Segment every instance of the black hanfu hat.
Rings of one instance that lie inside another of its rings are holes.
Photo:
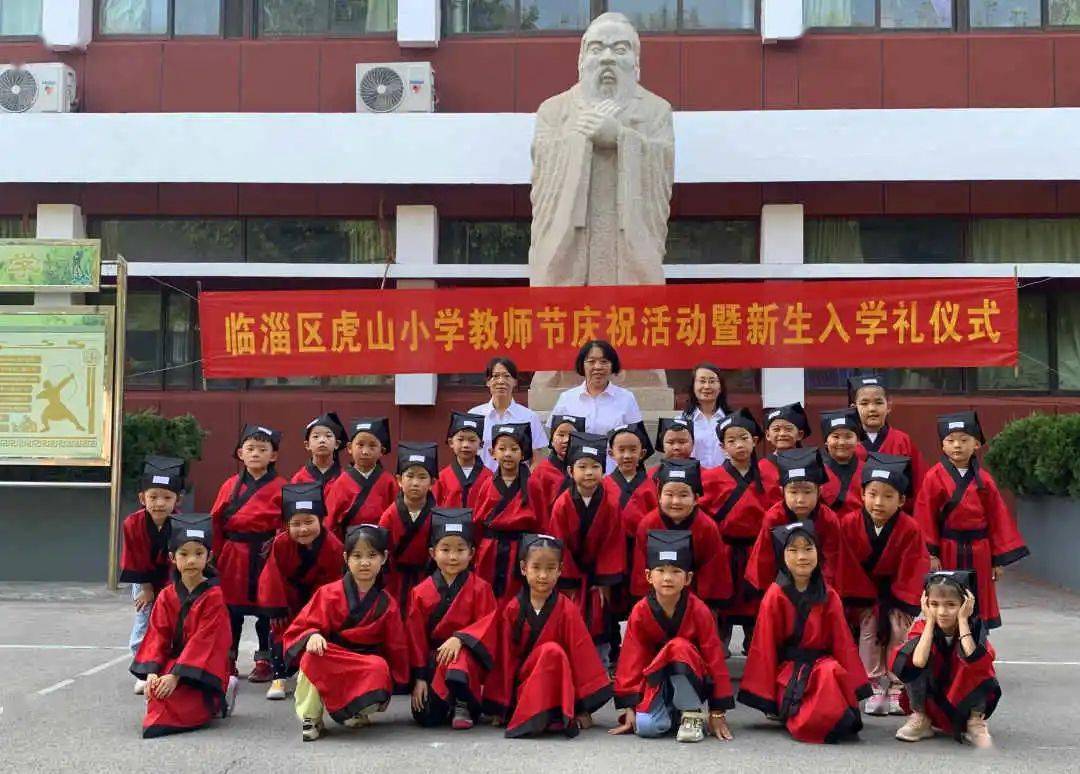
[[[778,451],[776,457],[781,488],[789,483],[805,481],[819,485],[826,483],[827,477],[822,457],[820,451],[817,447],[805,447]]]
[[[186,463],[178,458],[150,455],[145,459],[140,482],[140,492],[152,488],[160,488],[169,490],[179,495],[183,490],[185,485]]]
[[[573,432],[571,435],[566,459],[567,467],[572,467],[575,462],[580,459],[594,459],[603,469],[606,463],[607,438],[603,435]]]
[[[693,458],[688,459],[666,459],[662,461],[655,475],[658,489],[662,489],[665,484],[671,482],[683,483],[689,485],[696,495],[700,497],[703,491],[700,462]]]
[[[772,542],[775,556],[780,567],[784,567],[783,556],[787,545],[796,537],[801,535],[809,539],[820,551],[820,545],[813,522],[808,520],[789,523],[775,527],[771,530]]]
[[[323,496],[321,483],[291,483],[283,486],[281,492],[283,518],[287,523],[292,516],[302,513],[312,514],[319,517],[325,517],[327,513]]]
[[[963,432],[977,439],[980,445],[986,443],[976,411],[966,411],[943,415],[937,417],[937,426],[939,439],[943,441],[948,435],[954,432]]]
[[[753,437],[758,438],[762,437],[763,432],[759,424],[751,412],[745,408],[740,408],[725,417],[718,423],[716,431],[719,439],[723,441],[724,432],[729,428],[734,427],[742,428],[748,431]]]
[[[805,410],[799,401],[774,408],[766,408],[764,412],[764,427],[765,431],[772,423],[778,420],[786,420],[802,431],[804,438],[809,438],[812,433]]]
[[[244,442],[253,437],[259,435],[265,435],[269,438],[273,451],[279,450],[282,433],[264,425],[252,424],[246,424],[243,429],[236,445],[237,452],[243,446]]]
[[[549,419],[549,428],[553,433],[561,424],[572,424],[572,432],[580,432],[582,433],[586,431],[586,418],[580,416],[565,414],[553,414]]]
[[[189,513],[187,514],[171,514],[170,519],[169,551],[174,552],[187,542],[198,542],[205,546],[208,550],[212,550],[212,519],[209,514],[197,513]]]
[[[416,466],[421,467],[427,471],[433,480],[438,477],[438,464],[437,460],[438,444],[431,442],[413,442],[399,441],[397,449],[397,471],[399,475],[405,472],[408,468]]]
[[[649,530],[647,534],[646,555],[646,567],[650,570],[660,566],[671,565],[690,573],[694,569],[691,532],[687,530]]]
[[[348,438],[344,426],[336,412],[330,412],[324,413],[312,420],[305,426],[304,437],[305,441],[309,439],[312,431],[317,427],[324,427],[332,431],[335,437],[339,442],[339,448],[343,447],[347,444]]]
[[[447,432],[447,439],[451,438],[459,432],[466,431],[475,433],[479,438],[483,438],[485,419],[482,415],[452,411]]]
[[[884,454],[880,452],[869,452],[862,468],[861,483],[863,488],[874,481],[881,481],[890,485],[906,497],[912,495],[913,479],[911,459],[907,456]]]
[[[662,452],[664,448],[663,443],[665,437],[668,432],[675,431],[688,431],[692,440],[694,437],[694,425],[692,421],[684,417],[680,416],[678,417],[661,417],[658,422],[658,425],[655,444],[655,448]]]
[[[869,387],[876,387],[880,388],[887,393],[884,377],[877,374],[866,374],[864,375],[849,377],[847,381],[847,393],[849,403],[855,404],[859,389]]]
[[[647,459],[655,453],[655,448],[649,436],[644,421],[638,421],[633,423],[620,425],[612,429],[608,434],[608,447],[613,449],[615,437],[623,433],[630,433],[636,435],[640,440],[644,454],[642,459]]]
[[[348,429],[349,442],[352,442],[358,434],[363,433],[371,434],[380,442],[383,454],[389,453],[391,444],[389,419],[385,417],[363,417],[353,420]]]
[[[509,437],[514,439],[522,449],[522,462],[527,463],[531,460],[533,452],[531,426],[529,422],[524,423],[498,423],[492,426],[491,433],[491,443],[493,448],[499,437]]]
[[[820,412],[820,423],[823,439],[826,439],[833,432],[840,429],[848,429],[854,432],[861,439],[866,435],[856,409],[850,407],[842,409]]]
[[[470,546],[474,545],[473,510],[469,508],[449,508],[435,507],[431,513],[430,546],[435,547],[442,538],[454,536],[460,537]]]

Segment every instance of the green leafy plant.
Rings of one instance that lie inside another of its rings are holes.
[[[187,414],[170,418],[162,416],[152,410],[146,410],[125,414],[123,428],[122,474],[124,490],[128,492],[136,492],[145,457],[154,454],[176,457],[189,462],[201,458],[203,442],[207,434],[193,415]]]
[[[990,443],[985,461],[1000,485],[1019,495],[1039,496],[1046,495],[1080,497],[1080,413],[1053,415],[1034,413],[1027,417],[1009,422]]]

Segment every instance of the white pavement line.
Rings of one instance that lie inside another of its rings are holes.
[[[997,660],[993,663],[997,664],[1026,666],[1080,666],[1080,661],[1049,661]]]
[[[110,650],[129,650],[128,646],[109,646],[87,645],[45,644],[6,644],[0,643],[0,650]]]
[[[46,688],[40,690],[35,693],[40,696],[44,696],[53,692],[64,688],[74,683],[74,679],[66,679]]]
[[[93,675],[117,664],[131,659],[131,655],[124,654],[102,664],[90,668],[78,674],[78,677],[85,677]]]

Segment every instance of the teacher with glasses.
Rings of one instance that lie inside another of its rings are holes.
[[[513,361],[506,357],[494,357],[489,362],[485,370],[485,382],[492,399],[471,409],[469,413],[483,416],[485,420],[481,458],[484,465],[493,471],[497,470],[498,464],[491,453],[491,432],[494,425],[502,423],[530,423],[534,452],[532,460],[525,460],[526,464],[543,458],[543,451],[548,447],[548,438],[542,422],[536,412],[516,402],[513,397],[519,378],[519,372]]]

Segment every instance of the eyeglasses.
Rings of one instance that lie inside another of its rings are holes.
[[[508,373],[494,373],[488,377],[490,381],[513,381],[514,377]]]
[[[694,383],[700,386],[719,386],[721,382],[717,379],[697,379]]]
[[[612,364],[610,360],[603,358],[599,359],[588,359],[584,361],[584,366],[604,368],[612,366]]]

